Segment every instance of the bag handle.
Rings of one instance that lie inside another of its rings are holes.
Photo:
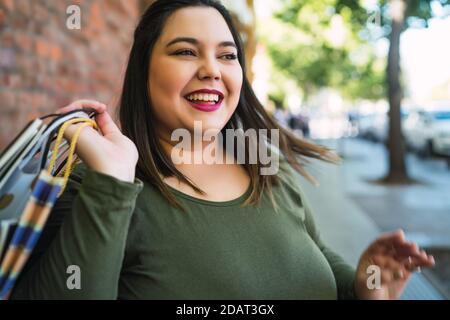
[[[56,161],[58,151],[63,138],[64,133],[67,127],[71,125],[71,124],[83,122],[76,130],[71,140],[66,166],[64,173],[63,179],[63,185],[59,194],[58,193],[58,197],[62,194],[66,186],[68,179],[73,168],[73,158],[75,151],[76,144],[82,129],[88,126],[98,129],[96,122],[94,120],[85,118],[75,118],[65,122],[59,129],[57,137],[52,154],[52,155],[47,171],[51,174],[54,168]]]

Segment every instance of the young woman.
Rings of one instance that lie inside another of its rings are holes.
[[[410,275],[417,267],[434,265],[433,258],[405,240],[402,231],[383,235],[362,254],[357,270],[353,269],[323,244],[315,227],[312,214],[298,184],[298,172],[306,176],[303,165],[307,157],[333,161],[333,156],[327,149],[301,140],[276,124],[257,100],[246,77],[242,45],[229,14],[223,6],[212,0],[161,0],[154,3],[145,13],[136,29],[119,107],[121,130],[115,125],[103,104],[86,100],[77,101],[59,111],[64,112],[83,107],[96,108],[100,133],[90,128],[83,129],[76,151],[84,163],[76,168],[64,193],[58,201],[47,224],[32,263],[24,273],[13,293],[13,298],[30,299],[290,299],[394,299],[399,297]],[[201,132],[218,136],[228,129],[278,130],[278,136],[258,137],[255,150],[248,141],[245,146],[246,162],[211,163],[193,160],[213,143],[226,151],[222,158],[234,157],[227,147],[231,139],[201,141],[200,148],[180,150],[171,133],[180,128],[197,137],[196,123],[201,123]],[[280,156],[280,168],[276,174],[261,175],[264,165],[260,158],[255,164],[248,161],[255,151],[259,152],[265,146]],[[372,264],[380,267],[381,287],[374,289],[367,285],[367,267]],[[80,282],[70,278],[71,270],[79,270]],[[65,134],[69,141],[77,125],[73,124]],[[188,161],[173,161],[174,151]]]

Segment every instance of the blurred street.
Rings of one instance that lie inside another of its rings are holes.
[[[403,228],[410,239],[416,241],[420,246],[429,247],[442,246],[450,248],[450,199],[449,195],[450,189],[450,172],[445,161],[438,159],[421,159],[414,155],[408,155],[407,162],[411,177],[419,180],[417,184],[402,186],[384,186],[370,182],[383,177],[387,170],[386,151],[383,145],[379,144],[368,143],[361,140],[349,139],[342,143],[337,149],[344,157],[343,176],[346,180],[345,191],[376,223],[384,231],[399,228]]]
[[[322,236],[330,246],[355,265],[361,253],[379,233],[402,228],[409,240],[417,241],[420,246],[434,254],[439,253],[436,257],[436,269],[424,271],[414,277],[404,295],[404,299],[440,299],[449,297],[450,283],[445,269],[450,251],[450,199],[448,195],[450,190],[450,172],[444,160],[436,159],[424,160],[410,154],[407,158],[411,176],[417,180],[417,184],[405,186],[385,186],[372,182],[383,177],[386,172],[387,154],[383,145],[356,139],[340,139],[320,142],[336,150],[343,158],[343,165],[337,166],[315,163],[310,169],[320,182],[320,187],[316,188],[306,181],[302,181],[306,194],[311,198],[317,222],[322,231]]]

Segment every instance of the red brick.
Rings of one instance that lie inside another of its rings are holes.
[[[10,73],[5,75],[6,80],[5,87],[9,89],[20,89],[23,84],[23,81],[21,81],[21,78],[19,74],[15,73]]]
[[[26,30],[28,26],[29,26],[31,22],[30,17],[19,15],[13,15],[9,21],[9,23],[8,23],[12,28],[14,30]]]
[[[16,103],[18,108],[20,108],[20,110],[28,110],[31,104],[32,99],[32,95],[31,93],[26,91],[22,91],[18,96],[17,102]]]
[[[36,111],[40,109],[45,106],[46,100],[46,94],[41,92],[37,92],[30,95],[31,99],[31,101],[30,105],[31,109]]]
[[[14,33],[11,32],[13,31],[6,31],[1,33],[0,34],[0,40],[1,46],[0,48],[4,48],[11,47],[14,45]]]
[[[31,37],[27,34],[23,32],[18,32],[15,36],[16,47],[21,48],[19,49],[23,52],[31,52],[33,49],[34,41],[32,37]]]
[[[19,13],[24,16],[32,18],[31,17],[33,13],[32,12],[31,5],[32,7],[32,1],[26,0],[14,0],[15,8],[15,12]],[[41,4],[37,4],[37,7],[41,6],[39,5]]]
[[[88,23],[90,29],[91,27],[95,32],[99,32],[100,30],[104,28],[104,27],[105,22],[103,16],[103,12],[101,8],[100,2],[95,2],[91,5]]]
[[[10,74],[5,72],[2,72],[0,75],[0,88],[4,87],[8,87],[10,82]]]
[[[126,13],[128,14],[129,18],[133,18],[136,19],[139,17],[140,11],[140,5],[139,1],[121,0],[120,1]]]
[[[6,16],[5,12],[1,9],[0,10],[0,27],[3,27],[1,26],[5,23],[6,17]]]
[[[50,55],[51,47],[46,41],[41,40],[37,40],[36,43],[36,52],[38,56],[45,58]]]
[[[33,8],[33,20],[35,21],[47,23],[49,22],[50,14],[48,8],[47,8],[41,4],[38,3],[37,2]]]
[[[61,47],[55,45],[51,47],[50,52],[50,57],[54,60],[59,61],[62,57],[62,51]]]
[[[12,0],[0,0],[0,5],[3,5],[7,10],[12,11],[14,8],[14,1]]]
[[[0,67],[7,69],[14,70],[16,67],[16,53],[14,49],[10,48],[0,48]]]
[[[15,107],[16,99],[16,94],[8,90],[2,90],[0,91],[1,111],[2,113],[7,110],[13,109]]]

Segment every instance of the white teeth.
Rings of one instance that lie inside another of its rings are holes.
[[[187,97],[188,100],[196,100],[205,101],[218,102],[219,100],[219,95],[215,94],[192,94]]]

